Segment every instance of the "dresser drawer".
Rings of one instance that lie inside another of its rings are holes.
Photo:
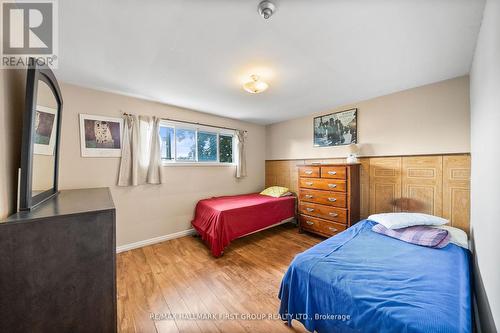
[[[342,179],[346,179],[346,167],[338,166],[333,166],[329,167],[321,167],[321,177],[324,178]]]
[[[320,167],[318,166],[302,166],[300,167],[299,168],[299,175],[300,177],[304,177],[319,178],[320,176]]]
[[[299,178],[299,186],[302,188],[317,189],[324,190],[328,190],[342,192],[346,192],[346,180],[329,179],[307,178]]]
[[[307,231],[311,231],[326,236],[332,236],[346,229],[346,225],[333,222],[305,215],[300,215],[299,219],[301,228]]]
[[[337,207],[346,208],[347,200],[346,201],[347,196],[346,193],[329,191],[314,190],[304,189],[300,189],[299,195],[299,199],[302,201],[323,204]]]
[[[299,207],[299,213],[312,216],[319,217],[325,219],[342,223],[347,223],[347,209],[340,208],[318,204],[311,203],[305,202],[300,202]]]

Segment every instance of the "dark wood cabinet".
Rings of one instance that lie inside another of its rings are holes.
[[[0,332],[116,332],[116,271],[115,208],[108,188],[61,191],[59,195],[43,203],[34,210],[17,213],[0,223]]]

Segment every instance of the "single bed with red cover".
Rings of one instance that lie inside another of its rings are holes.
[[[256,193],[240,195],[216,197],[200,200],[197,204],[195,212],[195,217],[192,224],[203,240],[208,246],[214,257],[218,257],[222,255],[224,248],[228,246],[232,240],[269,227],[295,216],[295,197],[291,196],[281,197],[277,198]]]

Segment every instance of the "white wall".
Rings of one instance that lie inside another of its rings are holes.
[[[358,136],[361,147],[360,155],[368,156],[408,155],[453,153],[466,153],[470,151],[470,133],[469,76],[464,76],[387,95],[322,112],[322,113],[269,125],[267,129],[267,159],[301,159],[346,157],[346,147],[313,147],[313,117],[352,108],[358,108]]]
[[[62,116],[62,130],[59,184],[61,189],[100,187],[110,187],[117,210],[117,246],[127,244],[190,229],[195,206],[198,200],[213,196],[239,194],[261,191],[264,185],[265,137],[265,127],[236,120],[219,117],[135,98],[88,89],[68,84],[61,84],[64,103]],[[248,130],[247,159],[248,177],[242,180],[234,179],[235,167],[222,166],[176,166],[164,167],[164,183],[158,186],[150,185],[122,188],[115,186],[119,167],[119,158],[82,158],[80,152],[79,113],[120,117],[120,111],[139,114],[160,116]]]
[[[500,327],[500,176],[500,153],[499,149],[500,141],[500,0],[488,0],[485,8],[483,21],[478,40],[471,72],[471,155],[472,159],[471,202],[471,225],[475,248],[475,256],[479,270],[475,273],[481,276],[486,294],[496,326]],[[479,306],[483,305],[482,312],[487,311],[484,307],[486,299],[481,299]]]

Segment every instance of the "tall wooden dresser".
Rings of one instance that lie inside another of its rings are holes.
[[[359,221],[360,215],[360,164],[324,164],[316,165],[305,165],[299,166],[299,203],[298,207],[299,213],[299,229],[328,237],[332,236],[344,230]]]

